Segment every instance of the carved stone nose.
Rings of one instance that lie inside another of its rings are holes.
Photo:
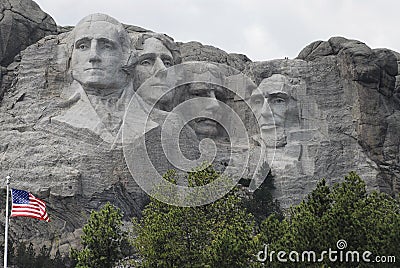
[[[273,114],[267,101],[264,101],[263,105],[261,109],[261,116],[265,119],[271,119],[273,118]]]
[[[153,68],[153,74],[161,70],[163,70],[167,69],[165,65],[164,66],[164,62],[159,58],[156,58]]]
[[[101,58],[99,54],[96,40],[93,40],[91,44],[89,58],[89,62],[97,62],[101,61]]]
[[[95,54],[93,55],[91,55],[89,59],[89,62],[93,63],[94,62],[99,62],[101,61],[101,57],[100,59],[99,55]]]
[[[210,93],[209,100],[205,109],[210,111],[215,112],[219,109],[220,105],[219,102],[216,98],[214,93],[213,91]]]

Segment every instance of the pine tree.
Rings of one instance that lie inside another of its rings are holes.
[[[270,173],[269,173],[263,182],[253,193],[249,198],[243,199],[242,203],[244,208],[254,216],[256,221],[258,225],[268,217],[269,215],[273,214],[283,220],[283,214],[280,208],[280,203],[276,200],[274,200],[272,192],[275,188],[273,182],[273,178]]]
[[[353,172],[345,177],[344,182],[336,184],[331,188],[326,185],[326,181],[322,180],[304,201],[290,210],[290,214],[286,219],[279,221],[272,215],[263,222],[260,232],[257,236],[259,250],[268,243],[269,250],[277,252],[282,250],[288,253],[292,251],[302,252],[307,251],[313,251],[320,253],[329,249],[337,250],[337,242],[344,239],[347,244],[346,251],[357,251],[361,253],[368,251],[372,252],[374,256],[395,256],[396,260],[400,259],[398,247],[400,243],[400,202],[385,194],[374,192],[367,194],[365,184],[358,175]],[[335,267],[374,267],[374,264],[362,263],[332,263],[326,258],[319,265],[335,265]],[[284,263],[284,267],[298,267],[301,263],[289,263]],[[272,267],[280,267],[283,263],[277,263],[275,258],[275,263],[267,263]]]
[[[118,260],[123,257],[122,253],[121,244],[124,239],[126,239],[126,234],[122,230],[122,214],[120,209],[116,208],[109,203],[108,203],[98,212],[94,211],[93,210],[87,223],[83,228],[83,235],[81,236],[83,249],[81,250],[71,249],[71,257],[78,262],[77,263],[76,267],[105,268],[113,267]]]
[[[143,212],[143,216],[140,221],[134,219],[136,236],[133,240],[133,244],[137,249],[141,258],[141,266],[146,267],[249,267],[253,258],[254,251],[252,237],[254,225],[253,217],[242,208],[238,190],[234,189],[224,197],[210,204],[196,207],[179,207],[163,203],[153,198]],[[190,186],[200,186],[208,184],[221,176],[210,166],[203,166],[188,174],[188,181]],[[164,178],[174,182],[173,173],[169,173]]]

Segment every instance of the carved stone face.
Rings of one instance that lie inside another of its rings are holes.
[[[185,94],[185,100],[186,100],[198,97],[205,97],[210,98],[205,108],[203,106],[199,101],[198,107],[193,107],[194,111],[204,110],[208,116],[199,118],[192,120],[189,124],[199,137],[213,137],[218,136],[219,132],[219,125],[215,120],[208,118],[211,117],[218,118],[222,116],[220,109],[221,107],[219,101],[226,102],[226,98],[224,90],[222,87],[213,84],[201,83],[194,83],[189,85],[187,92]]]
[[[146,90],[140,92],[141,97],[147,100],[152,100],[153,96],[161,96],[166,92],[168,92],[169,88],[168,84],[164,77],[165,73],[162,73],[157,76],[154,75],[159,71],[164,70],[173,65],[173,58],[172,54],[164,44],[157,38],[152,37],[144,40],[143,49],[138,50],[138,62],[135,68],[134,82],[136,91],[147,79],[151,78],[146,85]],[[173,96],[172,92],[170,92],[161,99],[159,101],[159,108],[163,110],[168,109],[163,106],[168,106],[171,104]]]
[[[127,81],[127,76],[122,70],[124,58],[123,51],[116,26],[108,22],[102,21],[91,21],[82,23],[76,27],[71,61],[72,77],[82,85],[84,89],[96,91],[96,94],[106,95],[112,93],[125,85]]]
[[[141,85],[145,80],[149,78],[153,75],[160,70],[164,70],[169,67],[173,65],[173,57],[171,52],[163,45],[162,41],[156,38],[152,37],[145,40],[143,45],[143,49],[138,51],[138,57],[139,57],[137,66],[135,67],[136,75],[136,81],[138,85]]]
[[[287,127],[288,120],[290,116],[297,116],[297,113],[291,115],[294,100],[291,97],[290,87],[286,79],[280,75],[275,75],[263,80],[260,84],[257,90],[253,91],[251,98],[251,104],[259,123],[261,135],[265,140],[269,140],[276,127],[277,142],[277,146],[283,146],[285,142],[285,129]]]

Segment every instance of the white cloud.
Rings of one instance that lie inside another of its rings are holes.
[[[222,0],[218,1],[208,0],[195,1],[183,0],[151,0],[143,1],[127,0],[99,1],[79,0],[37,0],[36,2],[61,25],[74,25],[83,17],[91,13],[100,12],[109,14],[124,23],[140,26],[152,30],[166,33],[180,41],[189,41],[194,40],[218,47],[228,52],[233,52],[245,54],[254,61],[266,60],[288,56],[292,58],[298,55],[301,49],[315,40],[326,40],[333,36],[342,36],[353,39],[358,39],[373,48],[380,47],[386,47],[400,52],[400,36],[398,32],[398,13],[400,2],[387,0],[376,1],[368,0],[299,0],[295,1],[287,0],[274,1],[252,0]]]
[[[275,55],[274,59],[275,58],[283,58],[288,56],[288,52],[284,51],[284,49],[279,44],[276,37],[270,34],[266,29],[261,27],[258,25],[253,25],[248,28],[246,28],[244,32],[244,36],[246,41],[245,45],[246,45],[244,49],[247,49],[248,53],[247,57],[254,58],[258,58],[269,59],[270,55]]]

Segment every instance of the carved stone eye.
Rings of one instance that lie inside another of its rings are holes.
[[[101,49],[108,50],[112,50],[114,49],[114,45],[110,42],[106,41],[100,41],[100,44],[99,42]]]
[[[255,97],[257,98],[252,98],[251,101],[253,105],[262,105],[264,102],[264,98],[260,97]]]
[[[83,50],[87,49],[89,47],[85,44],[80,44],[78,47],[78,49]]]
[[[191,92],[191,95],[195,97],[206,97],[207,93],[206,95],[205,91],[193,91],[195,92]]]
[[[271,103],[276,104],[285,104],[286,102],[287,101],[283,98],[273,98],[271,101]]]
[[[151,65],[152,63],[150,60],[146,59],[144,61],[143,59],[140,63],[140,65],[147,66]]]
[[[169,60],[164,60],[163,63],[165,67],[171,67],[173,65],[171,61]]]
[[[112,45],[108,44],[105,44],[104,47],[104,49],[112,49]]]

